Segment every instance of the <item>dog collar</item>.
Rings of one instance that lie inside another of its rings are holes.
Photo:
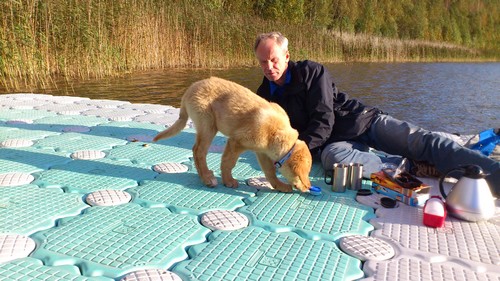
[[[279,160],[275,162],[274,163],[275,168],[277,169],[281,168],[284,163],[285,162],[289,159],[294,149],[295,145],[295,143],[286,155]]]

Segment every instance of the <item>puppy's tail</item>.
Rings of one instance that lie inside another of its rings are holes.
[[[159,140],[168,138],[178,134],[180,132],[185,128],[189,117],[186,109],[183,103],[182,104],[180,109],[179,118],[174,124],[171,125],[171,126],[154,137],[153,142],[155,142]]]

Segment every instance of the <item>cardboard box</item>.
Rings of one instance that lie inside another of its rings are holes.
[[[401,173],[401,180],[395,180],[382,171],[371,174],[372,186],[376,192],[397,200],[411,206],[423,206],[428,198],[429,198],[430,186],[422,183],[422,182],[409,174],[405,172]]]
[[[423,183],[419,180],[411,175],[405,172],[401,173],[400,179],[405,179],[404,183],[400,180],[394,181],[398,179],[393,179],[387,176],[383,171],[378,171],[380,172],[372,173],[370,178],[373,183],[380,185],[387,188],[391,189],[396,192],[404,195],[408,197],[414,197],[420,192],[425,189],[430,189],[430,186]]]
[[[422,193],[417,193],[410,197],[403,194],[397,192],[389,188],[380,185],[373,182],[372,186],[374,190],[378,193],[393,199],[397,200],[406,204],[410,206],[424,206],[424,205],[426,201],[430,196],[429,189],[422,190]]]

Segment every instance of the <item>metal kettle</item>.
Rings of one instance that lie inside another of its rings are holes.
[[[466,165],[449,171],[440,178],[439,184],[441,195],[446,199],[446,203],[448,214],[463,220],[472,221],[480,221],[487,220],[494,216],[496,209],[494,199],[485,178],[487,176],[479,166],[475,165]],[[443,182],[446,176],[455,171],[462,171],[463,175],[452,188],[448,195],[445,194],[443,186]]]

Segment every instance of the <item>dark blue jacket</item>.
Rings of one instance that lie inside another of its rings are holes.
[[[321,64],[309,60],[296,62],[289,61],[288,69],[292,74],[291,82],[286,85],[282,97],[272,96],[270,92],[269,80],[265,76],[256,93],[265,99],[279,104],[288,114],[292,127],[298,130],[300,139],[305,141],[312,152],[317,152],[317,150],[334,141],[353,140],[363,134],[370,126],[374,117],[380,112],[378,109],[364,105],[356,99],[349,99],[348,95],[338,91],[328,70]]]

